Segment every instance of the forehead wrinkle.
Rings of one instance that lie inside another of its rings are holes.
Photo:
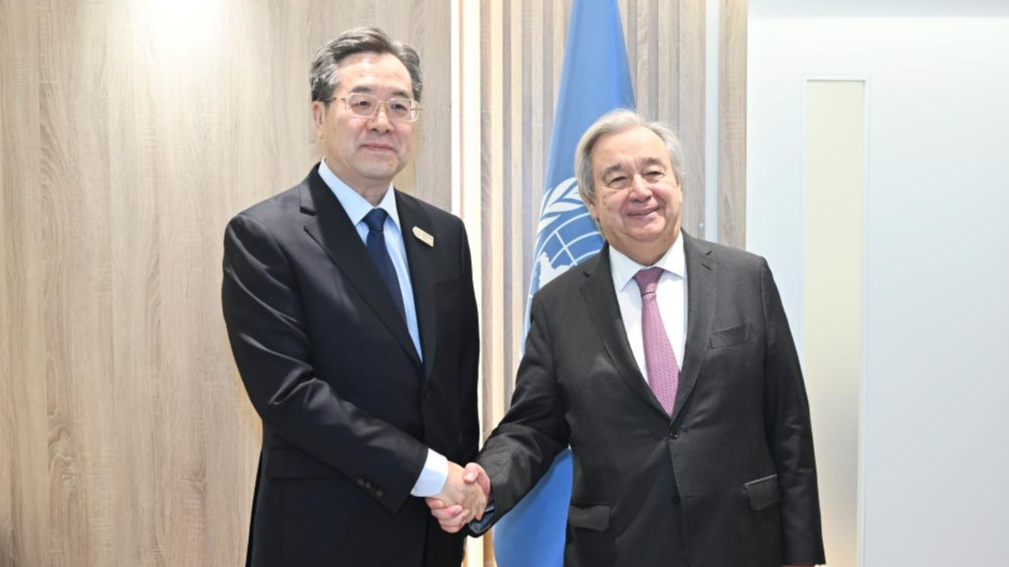
[[[639,160],[640,165],[641,169],[650,165],[658,165],[663,167],[667,167],[665,161],[660,158],[652,156],[646,156]]]

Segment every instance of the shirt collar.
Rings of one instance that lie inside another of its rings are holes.
[[[323,157],[319,167],[319,175],[331,190],[345,210],[353,225],[357,226],[374,207],[363,197],[351,188],[332,172]],[[400,229],[400,225],[394,190],[391,183],[389,189],[385,194],[377,207],[385,210],[397,229]]]
[[[644,266],[633,260],[623,253],[610,246],[610,255],[611,269],[616,289],[621,290],[630,283],[634,276],[642,269],[653,267],[659,267],[683,279],[686,277],[685,258],[682,233],[677,236],[673,244],[657,262],[651,266]]]

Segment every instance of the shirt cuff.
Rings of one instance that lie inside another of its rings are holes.
[[[433,496],[439,494],[443,489],[447,480],[448,472],[448,461],[444,456],[431,449],[428,449],[428,455],[420,475],[411,491],[411,495],[417,497],[424,497]]]

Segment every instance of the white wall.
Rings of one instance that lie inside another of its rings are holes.
[[[1009,317],[1009,73],[1009,2],[848,2],[834,12],[826,1],[807,5],[781,0],[752,0],[749,34],[747,225],[747,248],[770,258],[797,339],[803,336],[803,91],[805,76],[857,76],[867,80],[867,184],[863,209],[838,210],[837,222],[861,216],[865,222],[864,295],[861,480],[861,554],[863,566],[1009,565]],[[930,17],[915,17],[914,10],[921,6]],[[831,446],[817,445],[818,454],[829,454]]]

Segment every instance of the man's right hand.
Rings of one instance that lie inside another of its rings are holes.
[[[465,469],[450,461],[447,481],[441,493],[425,499],[443,530],[449,533],[456,533],[473,519],[482,520],[488,502],[490,490],[490,480],[483,468],[475,463],[469,463]]]

